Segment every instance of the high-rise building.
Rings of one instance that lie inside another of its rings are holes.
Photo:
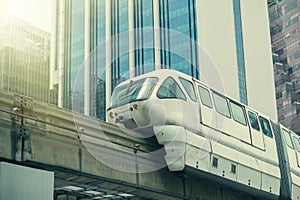
[[[212,62],[220,76],[226,94],[268,115],[273,119],[277,119],[271,49],[268,14],[267,1],[227,0],[217,1],[201,0],[56,0],[54,12],[54,28],[56,32],[52,39],[52,51],[51,68],[52,72],[51,85],[58,87],[59,93],[59,106],[75,110],[105,120],[105,109],[110,97],[112,90],[120,80],[127,79],[154,70],[162,68],[169,68],[181,71],[192,76],[197,79],[206,80],[209,73],[208,67]],[[207,62],[207,56],[211,62]]]
[[[50,34],[30,25],[29,23],[16,17],[6,15],[0,18],[0,85],[0,89],[4,89],[39,100],[57,105],[57,92],[49,90],[50,66]]]
[[[269,9],[270,23],[270,28],[273,50],[274,69],[276,93],[278,116],[280,122],[289,128],[300,134],[300,128],[299,124],[300,120],[300,36],[300,0],[280,0],[272,4]]]

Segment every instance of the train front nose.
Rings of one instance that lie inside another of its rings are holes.
[[[122,126],[126,128],[133,129],[139,127],[143,127],[149,123],[147,119],[147,115],[144,110],[145,101],[149,99],[154,88],[159,78],[151,77],[148,78],[143,78],[136,80],[129,80],[121,85],[115,88],[112,95],[110,108],[107,111],[108,122]]]
[[[135,102],[136,103],[127,104],[111,110],[108,113],[108,122],[112,123],[125,128],[129,129],[133,129],[139,127],[141,127],[145,124],[142,122],[145,118],[143,115],[142,107],[143,107],[141,103]]]

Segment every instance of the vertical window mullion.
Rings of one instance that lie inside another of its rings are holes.
[[[243,41],[242,26],[241,11],[240,4],[240,0],[233,0],[234,18],[235,29],[236,47],[237,60],[238,68],[238,73],[239,89],[240,101],[243,103],[247,105],[248,103],[247,97],[247,93],[245,69],[244,52]]]
[[[171,57],[170,50],[171,52],[170,45],[170,33],[168,30],[167,43],[167,49],[168,61],[167,66],[170,66],[168,67],[170,70],[171,66]],[[166,0],[166,5],[167,13],[166,11],[167,19],[167,30],[171,29],[170,28],[170,22],[169,7],[169,0]]]
[[[144,14],[143,5],[143,1],[141,0],[140,4],[141,16],[140,22],[141,24],[141,50],[140,48],[141,52],[141,61],[142,61],[141,63],[142,65],[140,73],[144,74],[144,47],[143,40],[144,34],[143,27],[144,29],[143,20],[143,16],[144,18],[143,12]]]

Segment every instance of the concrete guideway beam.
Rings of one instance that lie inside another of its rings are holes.
[[[127,155],[127,164],[132,162],[135,165],[128,165],[135,169],[144,165],[149,165],[155,157],[148,157],[140,153],[151,152],[162,147],[152,138],[136,138],[131,131],[121,130],[117,127],[107,123],[98,121],[94,119],[78,114],[76,118],[79,122],[74,121],[74,114],[70,111],[8,92],[0,91],[0,160],[12,162],[36,168],[42,168],[50,171],[54,171],[55,177],[55,187],[60,187],[72,184],[84,184],[88,183],[93,186],[102,187],[113,190],[120,187],[119,191],[128,192],[136,196],[153,199],[207,199],[211,200],[218,199],[254,199],[248,195],[235,190],[201,178],[179,173],[171,173],[166,167],[155,171],[143,173],[135,173],[117,170],[102,162],[103,160],[95,158],[92,154],[93,150],[99,153],[107,152],[115,154],[109,154],[111,166],[120,162],[112,163],[119,157]],[[80,132],[91,139],[91,143],[96,141],[95,149],[87,149],[79,138],[81,137]],[[113,145],[118,146],[118,151],[108,151]],[[104,139],[99,132],[98,125],[101,125],[101,131],[106,134]],[[97,143],[102,140],[104,143]],[[20,130],[24,131],[20,135]],[[163,158],[158,161],[163,162]]]

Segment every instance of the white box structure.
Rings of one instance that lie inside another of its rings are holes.
[[[54,173],[52,172],[31,168],[8,163],[4,162],[0,162],[0,200],[22,200],[26,199],[31,200],[53,200],[54,182]]]

